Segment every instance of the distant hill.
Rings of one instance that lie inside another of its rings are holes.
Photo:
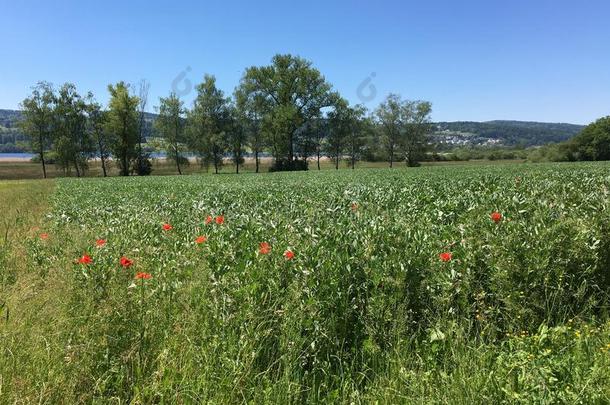
[[[24,152],[23,144],[26,140],[26,138],[16,126],[21,117],[21,112],[14,110],[0,110],[0,153]]]
[[[585,126],[562,123],[550,123],[515,121],[497,121],[477,122],[462,121],[454,122],[439,122],[434,124],[435,130],[433,137],[435,141],[447,147],[462,146],[491,145],[516,146],[520,145],[526,147],[561,142],[571,138],[580,132]],[[16,110],[6,110],[0,109],[0,152],[18,152],[23,150],[18,144],[26,140],[17,127],[17,123],[21,117],[21,112]],[[152,113],[146,113],[146,122],[145,137],[152,135],[152,125],[157,115]]]
[[[478,122],[461,121],[455,122],[441,122],[435,123],[436,129],[434,137],[437,142],[452,145],[476,145],[535,146],[560,142],[570,139],[581,131],[585,126],[563,123],[549,123],[518,121],[510,121],[494,120],[496,121]]]
[[[0,127],[11,128],[15,126],[17,121],[21,118],[21,111],[15,110],[6,110],[0,109]]]

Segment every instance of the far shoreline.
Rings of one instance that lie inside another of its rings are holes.
[[[8,156],[0,156],[0,162],[3,163],[16,163],[29,162],[31,161],[31,157]]]

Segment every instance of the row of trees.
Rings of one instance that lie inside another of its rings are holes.
[[[114,156],[122,175],[128,175],[132,170],[134,159],[137,164],[139,156],[135,147],[138,143],[138,112],[139,98],[130,94],[129,86],[122,82],[108,87],[111,96],[108,109],[103,109],[102,105],[96,101],[92,93],[82,96],[78,93],[74,84],[66,83],[56,91],[50,83],[40,81],[33,89],[31,95],[22,102],[23,119],[20,123],[22,129],[30,138],[32,150],[37,153],[42,166],[43,176],[47,175],[45,155],[51,149],[54,153],[54,162],[66,171],[75,170],[77,176],[82,176],[87,168],[89,158],[96,156],[100,158],[104,175],[107,176],[107,161],[110,156]]]
[[[410,166],[416,166],[425,152],[428,143],[427,136],[431,129],[430,122],[431,106],[429,102],[404,100],[392,93],[371,113],[362,105],[352,106],[334,90],[317,69],[307,60],[290,55],[276,55],[269,66],[247,68],[232,97],[227,97],[217,86],[214,76],[205,75],[203,82],[196,86],[196,97],[189,109],[174,92],[159,99],[154,127],[155,138],[167,157],[175,162],[177,172],[181,174],[184,165],[189,163],[184,153],[195,153],[202,165],[214,167],[216,173],[229,155],[238,173],[246,154],[253,154],[257,173],[260,168],[260,156],[268,152],[275,158],[271,170],[301,170],[307,168],[308,159],[315,158],[319,167],[322,155],[332,158],[337,169],[341,159],[347,156],[353,168],[364,153],[371,157],[373,147],[379,145],[390,166],[403,159]],[[90,158],[99,157],[106,176],[108,158],[112,156],[122,175],[150,173],[151,167],[149,157],[143,148],[149,87],[146,81],[135,87],[122,82],[108,86],[110,98],[106,109],[89,93],[81,97],[73,84],[66,83],[56,91],[49,83],[41,82],[34,87],[30,96],[22,102],[24,118],[20,126],[30,138],[32,148],[39,156],[46,178],[45,152],[52,150],[61,168],[82,175]]]

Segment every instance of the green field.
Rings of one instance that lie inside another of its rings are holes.
[[[4,162],[0,160],[0,180],[14,180],[37,179],[42,178],[42,171],[40,163],[26,162]],[[152,176],[159,176],[176,175],[177,171],[174,163],[155,158],[152,162]],[[472,160],[467,162],[461,161],[429,162],[422,162],[422,166],[464,166],[491,165],[489,160]],[[213,168],[206,169],[192,160],[189,165],[182,168],[183,174],[208,174],[213,172]],[[84,177],[102,177],[103,173],[100,161],[90,161]],[[49,165],[47,172],[48,178],[72,177],[74,173],[65,173],[53,165]],[[356,167],[360,169],[381,168],[388,168],[388,162],[363,162],[357,162]],[[240,166],[240,173],[255,173],[255,165],[252,159],[246,159],[245,163]],[[219,174],[235,174],[235,166],[227,161],[219,170]],[[320,166],[320,170],[335,170],[334,163],[327,159],[322,159]],[[259,173],[268,173],[271,163],[270,159],[261,160]],[[116,165],[111,163],[107,168],[109,176],[119,176],[119,171]],[[497,165],[501,165],[523,163],[523,160],[502,160],[493,163]],[[309,159],[309,168],[312,172],[317,170],[317,161]],[[340,169],[346,169],[351,168],[348,161],[343,160],[340,165]],[[404,162],[395,166],[404,166]]]
[[[582,164],[428,167],[412,169],[366,169],[294,173],[172,176],[140,178],[60,179],[48,181],[0,182],[1,233],[0,403],[304,403],[610,403],[610,325],[608,316],[610,287],[610,163]],[[493,211],[503,215],[497,222],[490,218]],[[87,254],[92,263],[77,263]],[[129,259],[132,265],[121,265],[121,257]]]

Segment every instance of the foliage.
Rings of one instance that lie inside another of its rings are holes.
[[[276,159],[273,163],[269,169],[270,172],[291,171],[304,171],[308,170],[308,162],[305,160],[299,160],[301,159],[294,160],[280,159]]]
[[[273,57],[271,65],[265,66],[248,68],[242,77],[238,92],[251,101],[256,107],[261,117],[262,130],[265,134],[276,160],[282,160],[288,163],[275,166],[294,167],[290,162],[297,160],[298,154],[296,149],[297,133],[301,128],[320,116],[322,108],[331,106],[337,95],[331,91],[331,86],[317,69],[313,67],[311,62],[299,57],[288,54],[283,56],[278,54]]]
[[[428,143],[428,136],[432,128],[430,124],[431,103],[424,101],[415,101],[403,100],[398,94],[389,94],[374,112],[379,128],[379,134],[391,167],[396,159],[400,156],[404,158],[408,166],[417,166],[424,156]]]
[[[587,126],[576,136],[568,141],[557,144],[552,144],[535,150],[531,152],[528,158],[532,161],[585,161],[610,160],[610,116],[601,118]]]
[[[231,154],[234,165],[235,163],[236,173],[239,173],[239,168],[244,162],[244,152],[250,135],[252,141],[256,144],[256,136],[251,135],[251,131],[257,131],[254,127],[255,123],[251,122],[251,118],[249,117],[247,112],[235,105],[231,105],[228,109],[227,138],[228,148]]]
[[[19,125],[26,135],[30,138],[31,148],[37,153],[42,165],[43,177],[47,176],[44,157],[44,153],[51,143],[51,138],[53,123],[53,114],[54,92],[51,84],[46,82],[40,82],[33,87],[30,97],[24,99],[21,105],[23,112],[23,119]]]
[[[265,137],[262,128],[262,117],[264,110],[264,106],[265,102],[262,96],[249,93],[245,86],[238,86],[234,92],[235,108],[241,132],[241,136],[245,137],[245,142],[243,146],[247,145],[254,155],[255,165],[255,172],[258,173],[260,168],[260,161],[259,157],[267,146]]]
[[[70,83],[65,83],[58,91],[54,101],[53,120],[53,147],[57,157],[57,162],[64,171],[69,171],[74,167],[77,177],[82,176],[87,168],[88,159],[93,155],[95,148],[94,144],[87,127],[88,115],[87,117],[88,108],[86,101],[77,91],[76,86]]]
[[[417,166],[424,156],[429,144],[429,134],[431,130],[430,116],[432,109],[431,103],[426,101],[412,101],[407,103],[406,107],[408,111],[406,115],[408,118],[406,122],[405,134],[402,145],[404,153],[404,158],[408,166],[412,167]]]
[[[133,160],[131,164],[131,168],[130,173],[136,173],[140,176],[147,176],[151,174],[153,169],[152,164],[151,158],[149,153],[142,151],[144,152],[138,153],[137,157]],[[182,156],[180,156],[181,161],[182,163]]]
[[[228,124],[228,115],[229,101],[224,95],[223,91],[216,87],[216,80],[214,76],[209,75],[205,75],[203,82],[196,87],[197,95],[191,110],[187,112],[188,129],[187,136],[187,142],[191,150],[197,152],[206,166],[212,163],[216,173],[223,164],[223,156],[227,148],[225,136],[225,132]]]
[[[185,111],[183,103],[175,93],[171,93],[168,98],[160,98],[159,114],[155,124],[156,129],[164,139],[166,147],[167,156],[176,163],[178,174],[182,174],[181,169],[181,164],[185,159],[181,153],[184,147],[186,140],[184,133],[185,121],[184,117]]]
[[[599,119],[586,127],[575,137],[569,142],[570,148],[573,152],[575,160],[610,160],[610,116]]]
[[[471,122],[457,121],[455,122],[433,122],[432,142],[454,147],[446,141],[453,138],[458,139],[463,147],[480,146],[496,141],[504,147],[515,148],[534,147],[554,143],[562,142],[570,139],[585,128],[581,125],[517,121],[503,121]],[[15,136],[20,140],[25,135],[16,127],[22,116],[21,111],[7,110],[0,109],[0,132],[8,133],[10,137],[0,138],[0,146],[6,143],[14,143]],[[156,118],[156,114],[145,113],[144,138],[152,137],[152,124]],[[19,152],[25,151],[22,147]]]
[[[89,93],[87,99],[87,104],[86,106],[88,118],[87,123],[87,129],[89,133],[98,157],[100,158],[104,177],[107,176],[106,162],[110,156],[109,143],[109,136],[105,129],[106,113],[102,108],[101,104],[96,101],[92,93]]]
[[[129,85],[123,82],[119,82],[115,85],[109,85],[108,89],[110,93],[109,109],[107,113],[106,130],[111,136],[111,149],[118,165],[122,176],[129,176],[131,165],[138,155],[136,147],[138,143],[138,120],[137,107],[139,103],[138,97],[130,95],[129,89]]]

